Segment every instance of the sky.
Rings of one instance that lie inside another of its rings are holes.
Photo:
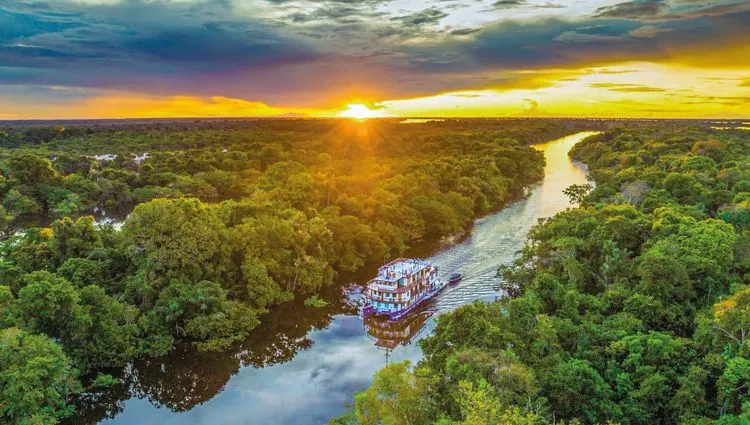
[[[576,0],[0,0],[0,119],[244,116],[341,116],[349,113],[370,116],[609,117],[727,118],[750,119],[750,0]]]

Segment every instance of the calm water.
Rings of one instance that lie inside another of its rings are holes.
[[[332,303],[325,309],[306,308],[300,303],[289,303],[264,318],[261,327],[246,341],[233,351],[219,354],[197,353],[188,346],[179,347],[167,358],[137,362],[120,373],[123,384],[105,394],[88,396],[82,403],[74,423],[161,425],[182,424],[210,425],[255,424],[320,424],[344,412],[354,393],[368,385],[374,373],[388,361],[419,360],[421,356],[415,340],[429,333],[434,326],[434,315],[478,299],[493,300],[499,295],[493,288],[498,282],[494,275],[498,266],[509,263],[524,243],[526,233],[540,218],[552,216],[570,206],[562,191],[567,186],[586,182],[584,168],[570,162],[567,153],[574,144],[593,133],[579,133],[535,147],[545,153],[547,163],[544,180],[532,190],[528,196],[497,213],[477,221],[471,234],[456,244],[440,250],[432,248],[430,260],[441,267],[441,273],[461,272],[466,278],[458,285],[447,289],[421,312],[397,323],[364,322],[340,300],[341,296],[333,290],[327,297]],[[369,268],[358,275],[342,277],[348,281],[363,282],[375,271]]]

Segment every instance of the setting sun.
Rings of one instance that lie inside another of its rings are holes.
[[[339,113],[340,117],[352,118],[357,119],[380,118],[389,116],[380,110],[374,110],[363,104],[349,104],[346,109]]]

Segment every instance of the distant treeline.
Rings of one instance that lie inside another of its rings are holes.
[[[155,125],[19,127],[1,132],[0,212],[6,238],[0,245],[0,419],[17,424],[48,423],[71,414],[71,399],[86,386],[91,392],[115,384],[113,377],[96,373],[140,358],[167,354],[180,339],[195,343],[202,350],[223,350],[243,340],[259,322],[261,313],[296,296],[309,296],[332,282],[336,272],[356,270],[366,263],[398,255],[414,242],[464,232],[476,217],[500,208],[542,177],[544,157],[528,145],[574,131],[568,124],[549,122],[490,122],[474,126],[458,121],[407,125],[389,121],[276,121],[159,124]],[[124,209],[130,212],[120,230],[96,223],[89,213]]]
[[[687,126],[680,128],[654,125],[650,128],[615,129],[586,139],[574,148],[570,156],[589,165],[596,188],[575,185],[565,191],[580,207],[563,212],[535,226],[517,262],[499,271],[509,296],[496,303],[475,303],[439,317],[434,334],[419,342],[425,357],[419,364],[394,363],[378,372],[371,387],[355,396],[353,412],[330,422],[334,424],[486,425],[511,424],[656,424],[745,425],[750,419],[750,131],[716,131]]]

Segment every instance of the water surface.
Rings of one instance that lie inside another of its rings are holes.
[[[533,188],[527,197],[490,216],[477,220],[471,233],[458,243],[432,253],[429,260],[440,266],[443,276],[458,271],[466,277],[460,284],[449,288],[419,313],[396,323],[364,322],[333,293],[327,295],[332,303],[325,309],[306,308],[300,303],[288,303],[263,319],[263,323],[250,338],[232,351],[223,353],[199,353],[188,346],[181,346],[167,357],[137,362],[120,373],[124,384],[114,391],[85,401],[74,423],[94,423],[105,417],[100,423],[110,425],[139,424],[169,425],[186,424],[205,425],[266,424],[293,425],[320,424],[344,412],[354,393],[366,387],[374,373],[388,361],[419,360],[421,353],[414,341],[430,332],[434,325],[434,316],[475,300],[492,300],[501,295],[493,289],[499,281],[493,276],[498,266],[511,262],[522,247],[528,230],[541,218],[551,216],[571,206],[562,192],[568,185],[586,183],[584,167],[570,162],[567,153],[574,144],[593,133],[584,132],[534,146],[545,153],[547,163],[544,180]],[[345,278],[364,283],[375,270],[367,270]]]

